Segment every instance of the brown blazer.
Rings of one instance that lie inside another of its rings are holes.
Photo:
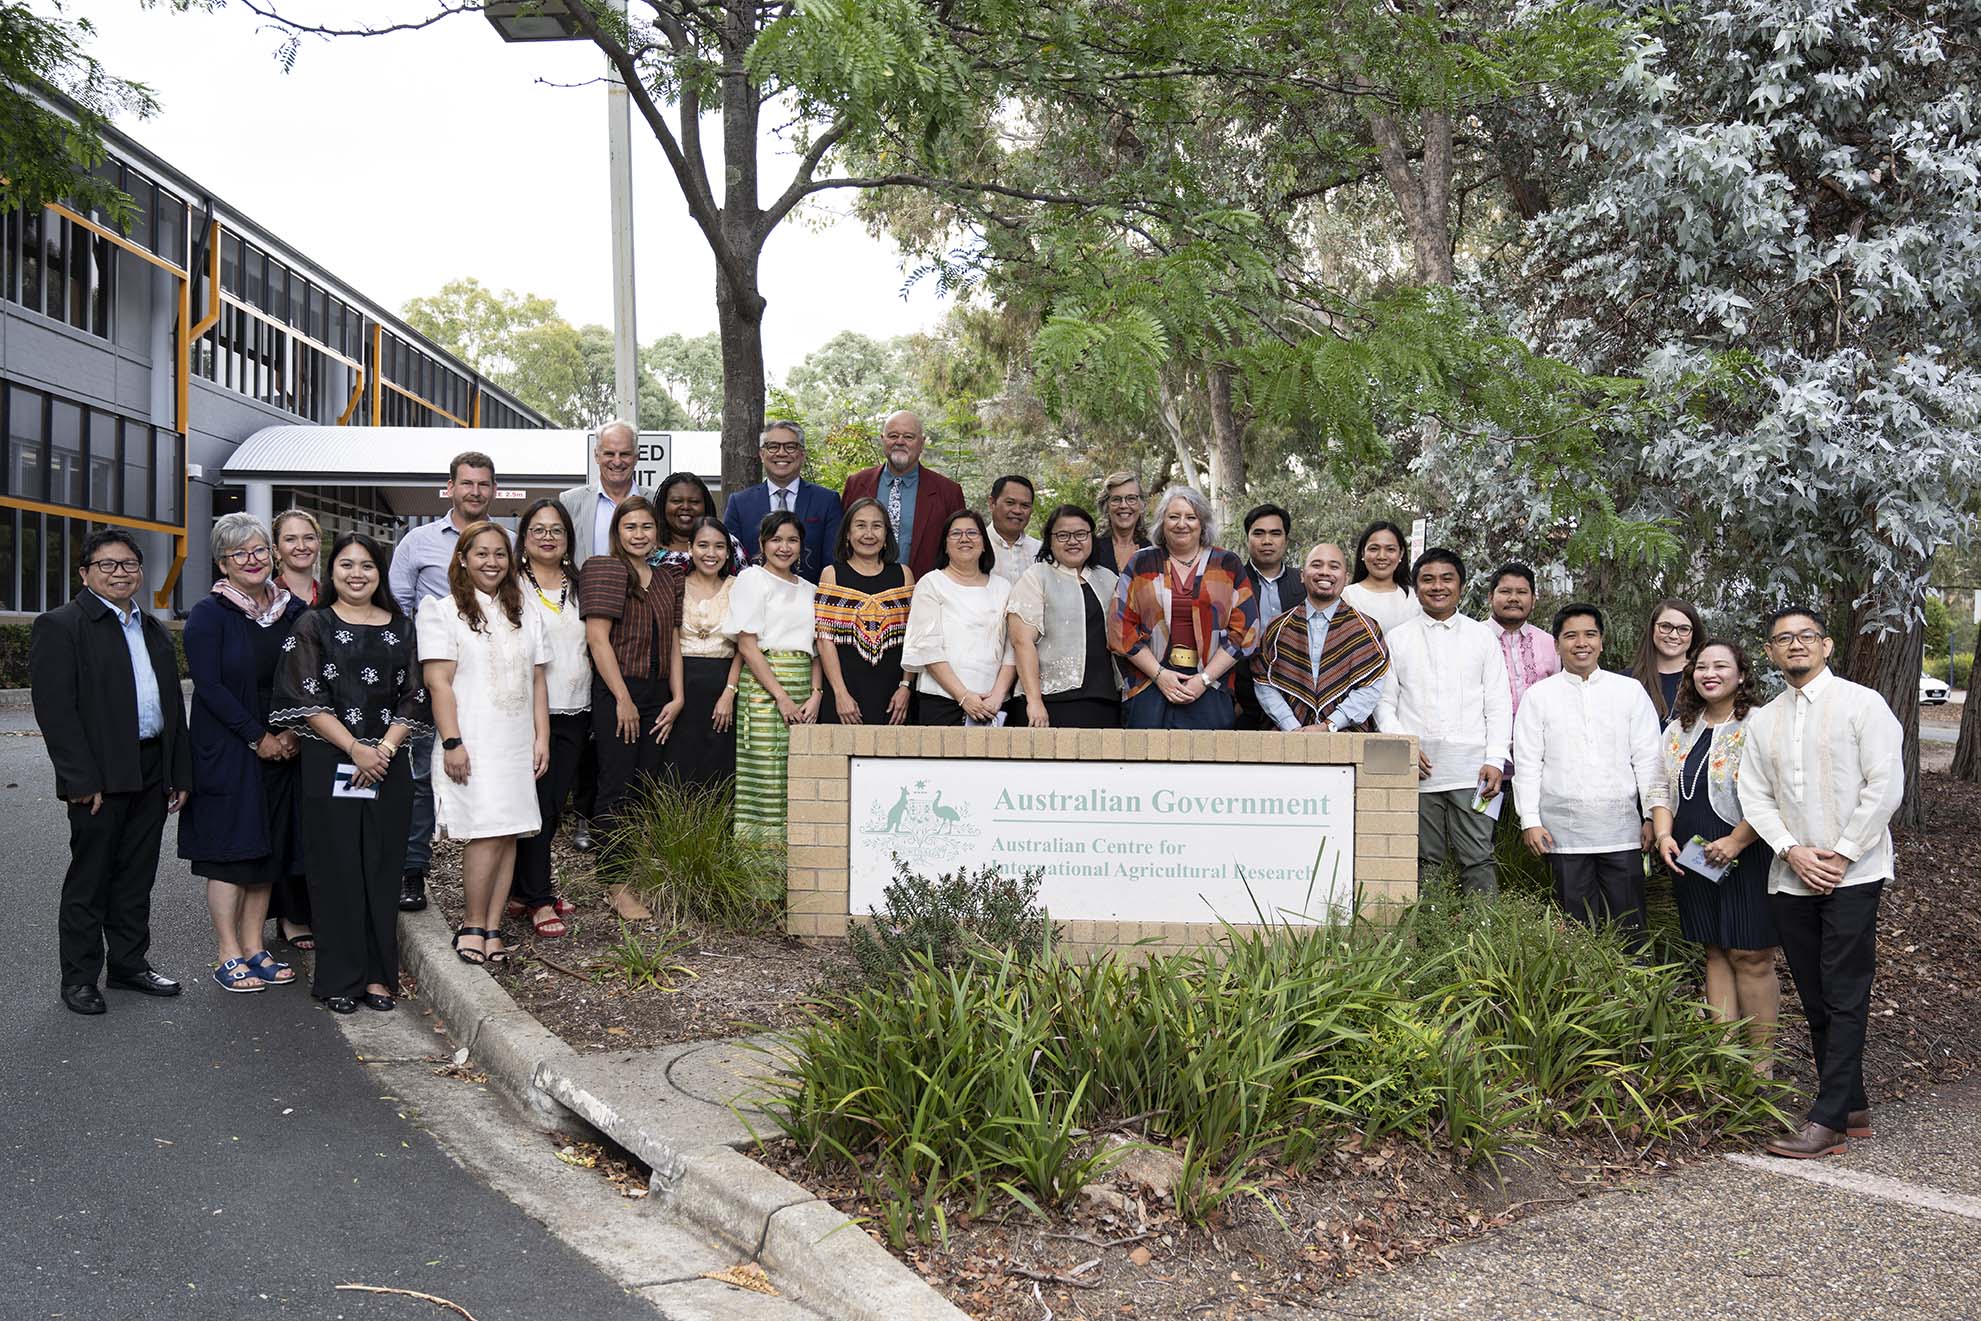
[[[912,535],[912,545],[904,550],[903,560],[917,579],[934,570],[942,547],[943,529],[949,516],[967,507],[961,487],[957,483],[924,465],[919,468]],[[848,507],[861,498],[877,498],[882,465],[877,465],[853,473],[847,478],[842,495],[842,507]]]

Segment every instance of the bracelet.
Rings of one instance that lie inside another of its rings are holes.
[[[907,689],[911,687],[911,683],[910,679],[904,677],[897,686],[902,689]]]
[[[733,693],[738,691],[738,688],[736,684],[726,684],[723,691],[727,693]]]

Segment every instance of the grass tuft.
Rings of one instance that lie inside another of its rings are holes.
[[[607,881],[625,883],[664,923],[753,932],[775,924],[782,913],[785,895],[785,863],[783,847],[738,839],[733,832],[732,785],[684,786],[665,779],[636,788],[605,843],[605,856],[615,859]]]

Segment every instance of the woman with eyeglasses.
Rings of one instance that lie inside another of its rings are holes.
[[[884,507],[874,498],[854,500],[841,521],[834,563],[822,568],[816,605],[822,671],[832,699],[821,706],[820,723],[899,725],[907,720],[911,679],[903,673],[901,657],[914,585],[913,575],[899,560],[897,539]]]
[[[394,1010],[399,986],[398,898],[413,795],[410,758],[398,755],[414,732],[431,732],[430,712],[415,646],[415,631],[386,586],[389,558],[377,542],[358,533],[344,533],[330,550],[320,606],[301,615],[279,674],[274,720],[303,735],[298,792],[306,867],[315,910],[321,915],[320,942],[312,971],[312,993],[336,1014],[352,1014],[363,1004],[381,1013]]]
[[[1693,605],[1681,599],[1664,599],[1653,607],[1632,659],[1631,672],[1651,699],[1662,727],[1676,712],[1686,668],[1697,656],[1705,638],[1701,617]]]
[[[1118,575],[1135,553],[1151,543],[1143,527],[1145,500],[1140,479],[1135,473],[1124,470],[1109,474],[1102,482],[1100,500],[1103,528],[1097,530],[1094,550],[1089,560],[1091,567],[1105,569]]]
[[[994,724],[1014,685],[1016,672],[1005,621],[1012,585],[991,573],[996,561],[983,517],[967,508],[949,516],[934,570],[918,581],[914,589],[902,658],[904,668],[917,671],[918,724],[937,726]]]
[[[553,939],[569,934],[566,918],[577,910],[555,894],[550,852],[565,800],[575,780],[590,735],[593,674],[578,597],[578,575],[569,555],[575,533],[563,504],[547,497],[530,504],[519,521],[518,584],[525,613],[534,618],[549,648],[549,660],[545,671],[549,729],[548,769],[535,783],[541,826],[538,833],[519,839],[506,916],[526,917],[538,938]]]
[[[1124,702],[1124,719],[1128,728],[1231,730],[1235,724],[1234,670],[1249,661],[1259,642],[1258,605],[1241,557],[1216,544],[1217,523],[1210,503],[1194,488],[1174,484],[1157,501],[1158,541],[1135,555],[1119,576],[1108,620],[1110,647],[1134,670]]]
[[[274,581],[273,553],[268,528],[251,514],[234,512],[215,520],[210,537],[211,555],[222,576],[189,614],[183,635],[188,668],[194,687],[188,727],[194,770],[192,792],[181,818],[177,852],[204,881],[218,949],[214,981],[230,993],[256,992],[295,981],[293,968],[275,960],[262,943],[274,883],[302,873],[295,797],[298,736],[270,724],[276,676],[304,603]]]
[[[304,510],[292,508],[276,515],[271,522],[276,568],[274,581],[307,607],[333,599],[319,594],[318,574],[320,563],[321,529],[316,517]],[[271,916],[276,921],[279,937],[294,949],[307,952],[315,948],[309,891],[302,876],[278,878],[271,892]]]
[[[734,827],[739,838],[780,844],[786,837],[789,726],[815,723],[822,698],[815,613],[815,586],[797,573],[803,548],[803,523],[794,512],[780,511],[768,515],[759,526],[763,564],[744,570],[733,586],[723,632],[734,640],[745,667],[737,704],[737,771]]]
[[[1114,596],[1117,574],[1090,563],[1096,532],[1093,516],[1076,505],[1064,504],[1048,514],[1037,560],[1014,585],[1007,604],[1009,635],[1023,697],[1025,722],[1032,728],[1118,728],[1121,722],[1120,690],[1106,634],[1107,609]]]

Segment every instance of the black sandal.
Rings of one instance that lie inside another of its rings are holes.
[[[452,943],[454,951],[460,961],[478,967],[489,961],[484,950],[464,950],[460,943],[463,938],[471,936],[480,938],[486,941],[491,934],[485,929],[472,926],[457,927]]]
[[[503,948],[486,952],[486,962],[492,965],[506,965],[510,960],[510,954],[500,928],[485,931],[485,941],[503,941]]]

